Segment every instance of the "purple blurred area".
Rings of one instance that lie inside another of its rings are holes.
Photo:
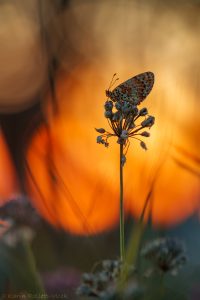
[[[62,267],[62,268],[55,270],[57,271],[46,272],[42,274],[42,281],[43,281],[46,292],[49,296],[63,294],[67,295],[68,299],[78,299],[76,296],[76,289],[77,287],[80,283],[81,277],[81,273],[78,271],[74,269],[66,268]]]

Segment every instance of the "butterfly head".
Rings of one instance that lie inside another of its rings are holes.
[[[118,75],[115,73],[112,77],[111,81],[108,88],[105,92],[106,93],[106,97],[110,98],[111,100],[115,102],[116,100],[114,96],[112,91],[110,90],[116,82],[117,81],[120,79],[115,77]]]
[[[114,103],[116,100],[113,94],[113,92],[108,89],[107,91],[106,89],[106,97],[110,98]]]

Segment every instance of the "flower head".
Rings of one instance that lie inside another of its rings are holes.
[[[142,287],[138,283],[136,280],[132,279],[129,281],[125,289],[120,292],[117,285],[123,265],[122,261],[116,260],[104,260],[101,265],[100,271],[93,273],[84,273],[82,276],[82,281],[76,292],[77,292],[77,295],[87,297],[87,299],[92,298],[103,300],[124,300],[141,299],[140,297],[143,293]],[[131,275],[135,274],[135,268],[131,265],[126,266],[129,270]]]
[[[187,261],[187,258],[185,253],[185,249],[183,243],[178,240],[177,239],[168,237],[169,238],[160,238],[153,241],[148,244],[142,249],[141,254],[143,256],[147,259],[153,262],[155,268],[160,271],[164,273],[165,273],[169,271],[175,274],[180,267]]]

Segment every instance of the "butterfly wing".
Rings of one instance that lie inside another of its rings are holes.
[[[137,105],[139,104],[145,99],[152,89],[154,82],[154,74],[151,72],[146,72],[135,76],[129,79],[116,87],[110,94],[110,98],[114,101],[130,101]]]

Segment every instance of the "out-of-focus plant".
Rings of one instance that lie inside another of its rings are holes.
[[[157,271],[161,273],[161,274],[169,272],[174,275],[177,274],[179,268],[183,265],[184,265],[187,260],[187,257],[185,253],[185,248],[182,242],[177,239],[166,237],[168,238],[164,238],[156,239],[144,246],[141,251],[141,255],[152,263],[152,267],[151,272]]]
[[[143,260],[149,260],[151,267],[147,266],[141,270],[137,269],[134,265],[127,265],[119,260],[106,260],[102,262],[100,270],[98,272],[90,273],[84,273],[82,277],[82,282],[76,293],[85,299],[118,300],[126,300],[139,299],[143,300],[150,299],[166,299],[167,292],[165,296],[165,288],[163,284],[165,275],[177,275],[178,271],[185,263],[187,259],[185,248],[182,242],[177,239],[168,237],[153,240],[143,247],[140,252],[140,258]],[[126,282],[119,286],[119,280],[125,268],[127,273]]]
[[[34,257],[31,248],[31,242],[34,236],[34,229],[40,220],[33,208],[29,204],[27,199],[23,197],[18,197],[20,198],[14,199],[0,208],[0,215],[3,220],[4,218],[4,229],[2,232],[0,239],[0,291],[4,298],[8,297],[14,294],[19,294],[23,293],[23,295],[30,294],[44,294],[44,292],[40,278],[37,271]]]

